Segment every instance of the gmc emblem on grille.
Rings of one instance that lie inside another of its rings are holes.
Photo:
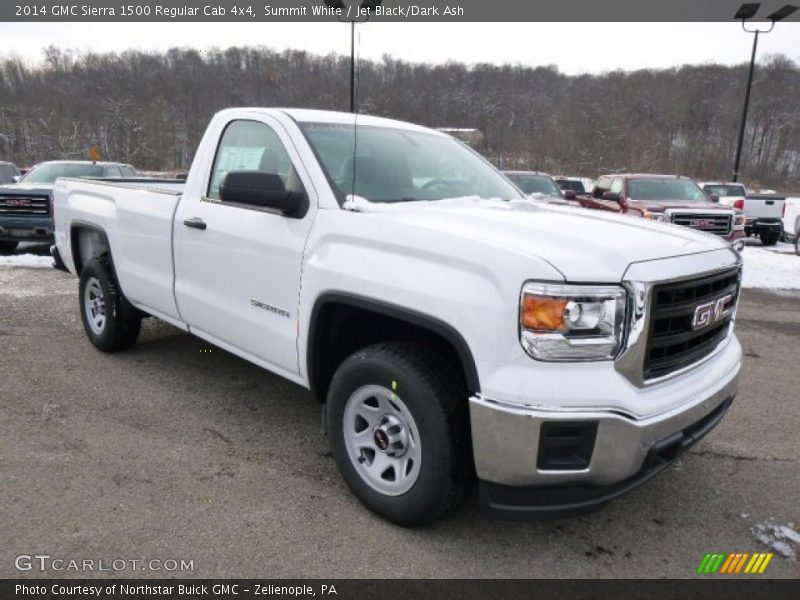
[[[33,204],[30,199],[15,199],[11,198],[6,200],[6,207],[29,207]]]
[[[714,221],[707,219],[693,219],[689,221],[689,227],[709,227],[715,225]]]
[[[709,326],[719,321],[727,316],[732,312],[733,304],[733,297],[730,293],[718,299],[699,305],[695,308],[691,327],[695,330]]]

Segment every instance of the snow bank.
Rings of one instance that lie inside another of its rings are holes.
[[[54,260],[48,256],[42,256],[31,254],[18,254],[20,255],[0,256],[0,266],[5,266],[29,268],[51,268]]]
[[[743,251],[743,287],[748,288],[777,289],[784,289],[795,290],[800,289],[800,256],[795,255],[793,245],[778,242],[777,246],[769,247],[753,246],[747,245]]]

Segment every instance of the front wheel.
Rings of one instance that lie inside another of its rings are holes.
[[[424,346],[397,342],[377,344],[356,352],[343,362],[333,377],[327,399],[327,421],[332,453],[349,488],[370,510],[392,522],[403,525],[419,525],[437,520],[453,509],[462,497],[468,474],[469,441],[465,385],[444,360]]]
[[[797,231],[795,235],[794,243],[795,251],[796,255],[800,256],[800,231]]]
[[[115,352],[131,348],[137,341],[141,326],[141,315],[125,298],[119,288],[108,257],[99,257],[89,261],[81,270],[79,292],[81,315],[86,335],[95,347],[104,352]]]

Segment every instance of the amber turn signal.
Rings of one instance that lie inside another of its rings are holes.
[[[538,296],[526,294],[523,298],[522,327],[527,330],[542,331],[565,332],[567,328],[564,318],[564,313],[569,299]]]

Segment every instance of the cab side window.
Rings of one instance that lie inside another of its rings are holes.
[[[620,198],[623,194],[623,180],[620,178],[615,178],[611,184],[609,191],[616,193],[620,195]]]
[[[220,200],[219,190],[226,174],[232,171],[255,171],[278,175],[282,180],[287,191],[305,191],[302,184],[282,142],[272,128],[263,123],[247,120],[237,120],[228,124],[222,135],[212,169],[207,194],[208,199]]]

